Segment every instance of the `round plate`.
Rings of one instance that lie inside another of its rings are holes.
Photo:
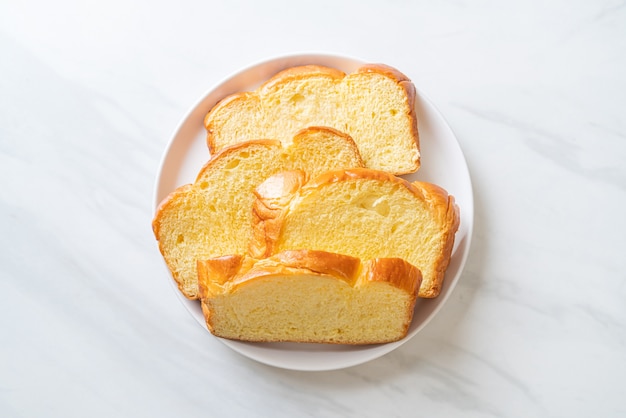
[[[471,182],[463,153],[450,127],[433,105],[418,88],[416,100],[421,156],[421,167],[418,173],[404,176],[408,180],[428,181],[441,186],[454,196],[460,209],[460,227],[457,233],[451,259],[440,296],[433,299],[418,299],[412,323],[407,336],[400,341],[386,344],[355,346],[324,344],[278,343],[251,343],[220,339],[225,344],[240,354],[265,364],[287,369],[315,371],[339,369],[360,364],[372,360],[392,351],[416,335],[434,316],[446,301],[461,275],[469,250],[473,224],[473,198]],[[337,68],[347,73],[352,72],[365,63],[359,59],[329,55],[309,54],[282,57],[269,60],[254,65],[229,77],[212,89],[190,110],[176,130],[163,155],[156,181],[154,193],[154,209],[171,192],[180,185],[192,183],[200,169],[209,157],[203,120],[205,115],[219,100],[232,93],[253,90],[280,70],[299,65],[316,64]],[[206,328],[199,301],[188,300],[179,291],[170,276],[170,281],[178,298],[202,327]]]

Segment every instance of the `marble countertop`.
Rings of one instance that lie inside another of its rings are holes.
[[[456,416],[471,417],[626,416],[626,215],[626,3],[619,1],[494,2],[323,1],[304,3],[272,1],[88,2],[60,1],[1,2],[0,9],[0,312],[0,415],[4,417],[336,416],[373,417]],[[453,128],[467,160],[474,188],[475,210],[473,242],[464,273],[444,308],[418,335],[396,350],[371,362],[337,371],[317,372],[290,371],[260,364],[232,351],[195,322],[173,293],[151,230],[153,188],[160,160],[170,136],[185,113],[214,84],[236,70],[269,57],[309,51],[343,54],[399,67],[434,102]]]

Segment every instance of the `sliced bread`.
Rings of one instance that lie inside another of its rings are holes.
[[[188,298],[197,299],[197,279],[196,260],[230,254],[245,253],[250,237],[250,222],[254,188],[268,177],[284,170],[300,169],[315,175],[333,169],[364,166],[358,151],[351,137],[329,128],[311,127],[296,133],[290,145],[284,146],[277,140],[263,140],[251,141],[225,148],[213,156],[198,174],[195,183],[178,188],[161,203],[156,212],[152,224],[154,233],[165,261],[182,293]]]
[[[354,257],[318,251],[301,250],[283,252],[262,260],[255,260],[241,255],[220,257],[198,262],[198,282],[203,311],[208,329],[216,336],[231,339],[262,342],[290,341],[295,342],[354,344],[386,343],[404,338],[412,320],[414,307],[421,278],[419,270],[402,259],[384,258],[362,261]]]
[[[440,187],[428,183],[418,182],[410,183],[400,178],[384,172],[368,169],[352,169],[326,172],[308,182],[306,173],[299,171],[286,172],[270,177],[255,190],[257,198],[253,205],[253,238],[250,243],[249,254],[257,258],[267,257],[286,250],[308,249],[340,253],[366,260],[383,257],[393,257],[402,258],[420,269],[423,277],[419,293],[419,297],[432,298],[439,294],[452,251],[455,234],[459,225],[459,210],[452,197]]]
[[[273,138],[288,143],[296,131],[308,126],[327,126],[349,134],[354,140],[367,167],[397,174],[414,173],[419,167],[420,156],[417,123],[414,107],[416,91],[411,81],[396,69],[380,64],[371,64],[362,67],[348,75],[336,69],[314,65],[290,68],[277,74],[255,91],[240,93],[228,96],[211,109],[205,117],[205,124],[208,134],[207,141],[211,152],[242,141],[258,138]]]

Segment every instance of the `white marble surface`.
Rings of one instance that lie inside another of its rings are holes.
[[[455,416],[472,417],[626,417],[626,213],[626,3],[622,1],[477,1],[411,2],[407,1],[227,2],[63,1],[2,1],[0,14],[0,417],[338,416],[371,417]],[[192,319],[172,292],[150,229],[152,189],[161,154],[178,121],[209,87],[239,68],[268,57],[305,51],[331,52],[394,65],[409,75],[448,118],[466,155],[475,188],[476,213],[473,245],[463,278],[438,316],[411,341],[384,357],[356,367],[332,372],[294,372],[265,366],[238,355],[213,338]]]

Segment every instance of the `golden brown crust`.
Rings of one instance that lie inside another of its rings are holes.
[[[288,201],[283,201],[284,198],[294,193],[305,185],[308,179],[308,175],[303,170],[290,170],[269,177],[255,189],[255,194],[258,198],[262,196],[270,208],[281,207]]]
[[[212,282],[222,285],[241,269],[244,256],[240,255],[228,255],[205,260],[197,260],[198,272],[198,276],[204,280],[199,280],[199,284],[201,288],[200,294],[202,294],[202,288],[206,283],[207,279],[210,277]]]
[[[258,260],[249,257],[245,258],[242,267],[230,278],[229,282],[234,290],[256,278],[273,276],[292,275],[309,275],[328,276],[345,282],[349,285],[353,286],[361,269],[361,261],[354,257],[322,251],[302,250],[293,250],[279,253],[269,258]]]
[[[214,333],[214,328],[212,324],[212,318],[211,311],[208,305],[202,302],[201,307],[207,328],[210,332]]]
[[[314,250],[286,250],[264,259],[256,259],[241,255],[231,255],[207,259],[198,261],[198,268],[200,295],[207,296],[207,289],[210,284],[222,286],[235,285],[231,289],[243,285],[247,281],[260,277],[281,274],[313,274],[330,276],[354,286],[358,276],[362,274],[362,280],[366,282],[374,282],[379,281],[388,283],[408,293],[416,292],[423,278],[419,269],[406,261],[399,258],[379,258],[363,262],[358,258],[346,255],[324,251]]]
[[[411,81],[407,76],[395,68],[385,64],[379,63],[371,63],[369,64],[365,64],[358,68],[356,72],[361,73],[366,73],[373,72],[382,74],[390,78],[395,79],[398,83],[407,81]]]
[[[367,280],[371,282],[383,280],[408,293],[417,295],[417,290],[419,289],[422,279],[421,271],[416,267],[404,260],[399,258],[376,258],[369,262],[368,270],[366,274]]]
[[[331,276],[344,281],[352,286],[360,272],[361,262],[358,258],[345,255],[322,251],[304,250],[288,250],[264,259],[256,259],[241,255],[230,255],[198,261],[198,280],[201,297],[205,298],[210,294],[215,294],[215,290],[223,286],[229,286],[234,289],[255,278],[284,274],[311,274]],[[379,274],[387,274],[392,271],[379,268],[371,274],[378,280],[384,280]],[[412,273],[407,266],[406,271]],[[211,292],[211,285],[215,286]]]
[[[262,84],[256,92],[266,92],[275,88],[278,85],[293,80],[324,77],[340,81],[342,79],[347,75],[343,72],[334,68],[317,65],[304,65],[289,68],[281,71]]]
[[[316,273],[333,276],[342,279],[352,285],[359,271],[360,263],[360,259],[345,255],[322,251],[308,250],[288,250],[277,254],[273,257],[280,263],[288,267],[300,269],[305,269]]]
[[[368,179],[394,183],[406,188],[417,197],[420,199],[425,199],[421,189],[416,187],[405,179],[396,176],[390,173],[382,171],[365,168],[353,168],[355,169],[335,170],[329,171],[320,175],[306,183],[303,189],[316,188],[325,185],[349,180]]]
[[[253,203],[251,223],[252,229],[252,238],[250,242],[248,251],[251,256],[257,258],[263,258],[271,256],[274,251],[274,247],[279,234],[285,207],[297,191],[302,188],[308,178],[307,174],[300,170],[291,170],[270,177],[255,189],[254,193],[256,197]]]

